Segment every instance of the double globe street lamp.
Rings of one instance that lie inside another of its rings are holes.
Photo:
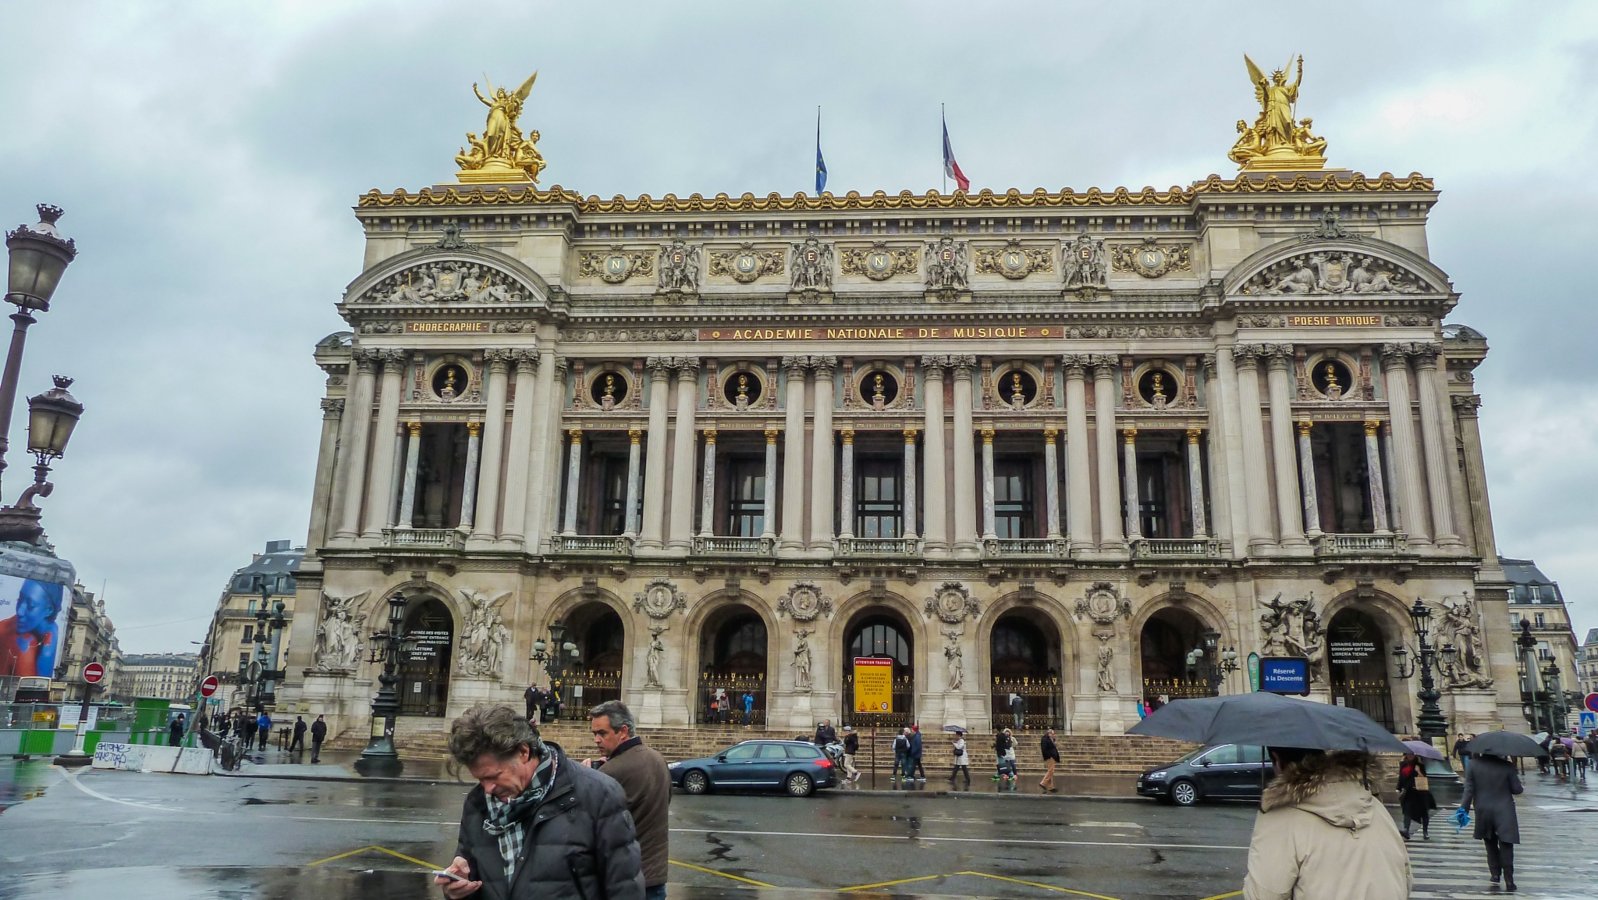
[[[403,623],[407,599],[397,592],[388,599],[388,630],[370,635],[373,644],[369,661],[376,662],[381,658],[382,668],[378,678],[380,685],[372,703],[371,733],[368,744],[355,764],[356,771],[363,776],[397,776],[403,768],[394,742],[396,718],[399,712],[399,702],[395,686],[398,680],[397,671],[400,653],[411,648],[403,632]]]
[[[1421,711],[1417,721],[1419,735],[1423,740],[1446,739],[1448,722],[1438,704],[1441,694],[1436,688],[1433,673],[1434,666],[1440,673],[1452,673],[1457,657],[1457,649],[1451,644],[1446,644],[1440,649],[1434,648],[1428,640],[1431,609],[1418,597],[1409,611],[1416,637],[1416,650],[1413,660],[1409,656],[1409,649],[1401,643],[1395,646],[1392,652],[1396,666],[1397,678],[1407,680],[1419,670],[1421,687],[1417,694],[1421,702]]]
[[[563,681],[568,662],[575,664],[579,659],[579,648],[575,643],[566,639],[566,626],[557,620],[549,625],[549,640],[538,639],[533,642],[530,660],[537,666],[541,665],[550,678],[550,688],[557,706],[564,700]]]
[[[1186,656],[1186,664],[1188,669],[1204,679],[1212,696],[1219,696],[1221,686],[1225,677],[1239,669],[1238,654],[1234,648],[1228,647],[1223,649],[1219,647],[1220,633],[1213,630],[1206,630],[1200,634],[1201,645],[1193,648]]]

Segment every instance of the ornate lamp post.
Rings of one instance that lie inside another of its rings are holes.
[[[1537,639],[1531,632],[1532,625],[1530,618],[1523,618],[1520,623],[1520,633],[1516,640],[1521,656],[1520,665],[1523,681],[1523,704],[1525,715],[1535,732],[1541,727],[1542,715],[1542,704],[1538,701],[1539,673],[1536,663],[1536,652]]]
[[[1448,722],[1438,704],[1441,694],[1435,687],[1433,668],[1452,670],[1457,657],[1457,651],[1450,643],[1437,651],[1428,641],[1429,623],[1432,611],[1418,597],[1409,611],[1416,635],[1416,651],[1414,660],[1409,660],[1407,648],[1402,644],[1395,645],[1393,652],[1398,677],[1406,680],[1419,671],[1422,685],[1416,696],[1421,700],[1421,712],[1416,722],[1422,739],[1446,738]]]
[[[1557,661],[1551,661],[1542,670],[1546,694],[1548,699],[1549,733],[1556,735],[1563,732],[1566,715],[1564,708],[1564,698]]]
[[[256,635],[257,651],[263,665],[259,675],[261,687],[257,697],[258,703],[266,707],[275,708],[275,688],[283,678],[284,673],[278,667],[282,633],[286,626],[285,603],[280,599],[273,605],[269,586],[263,581],[261,588],[262,602],[257,611],[258,630]],[[267,646],[267,630],[271,630],[270,647]],[[268,619],[269,608],[272,613]]]
[[[566,625],[557,621],[549,625],[549,640],[538,639],[534,641],[530,659],[536,666],[541,665],[549,676],[551,689],[556,692],[560,701],[564,701],[565,696],[561,689],[568,659],[573,663],[578,661],[579,651],[576,644],[566,639]]]
[[[1233,647],[1220,648],[1218,644],[1221,634],[1213,630],[1206,630],[1200,634],[1201,646],[1191,649],[1186,657],[1187,668],[1206,680],[1211,696],[1219,696],[1225,676],[1239,669],[1237,653]]]
[[[379,687],[372,704],[372,725],[369,743],[355,764],[356,771],[363,775],[397,776],[403,768],[394,743],[395,721],[400,707],[396,692],[398,658],[404,638],[402,632],[406,601],[402,594],[396,593],[388,599],[388,631],[373,634],[373,662],[377,661],[377,654],[381,654],[382,670],[379,676]]]

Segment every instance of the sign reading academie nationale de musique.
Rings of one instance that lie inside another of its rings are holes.
[[[981,325],[891,326],[788,326],[700,328],[697,337],[702,341],[842,340],[846,341],[945,340],[993,340],[1061,337],[1065,331],[1061,325]]]

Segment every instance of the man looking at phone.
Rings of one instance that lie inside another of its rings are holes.
[[[469,770],[477,783],[464,802],[456,855],[450,866],[434,877],[446,897],[457,900],[478,894],[491,900],[520,900],[534,897],[561,900],[643,900],[644,886],[639,847],[621,786],[614,780],[570,760],[557,745],[541,741],[537,729],[508,705],[486,705],[471,708],[453,723],[448,741],[452,759]]]

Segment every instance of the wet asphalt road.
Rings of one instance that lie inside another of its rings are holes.
[[[671,895],[680,898],[835,896],[839,890],[898,896],[1208,898],[1240,888],[1254,808],[1240,804],[1178,809],[1147,803],[976,794],[945,796],[829,791],[807,800],[765,795],[675,796],[672,804]],[[0,898],[37,896],[144,898],[342,897],[437,898],[424,869],[450,860],[464,784],[315,782],[241,777],[196,777],[85,770],[69,773],[40,761],[0,763],[0,840]]]

